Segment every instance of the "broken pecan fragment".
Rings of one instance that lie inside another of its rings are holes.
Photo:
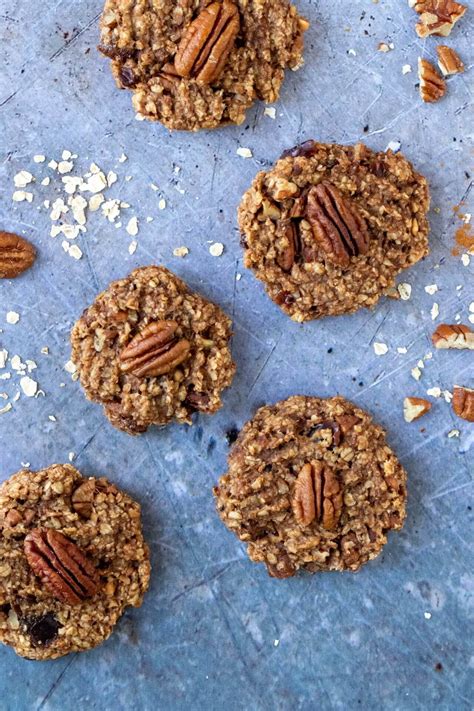
[[[94,496],[96,488],[96,484],[94,479],[88,479],[81,484],[73,493],[71,499],[72,503],[72,507],[82,518],[89,519],[93,512],[93,506]]]
[[[323,182],[309,190],[307,200],[306,217],[311,226],[314,237],[319,247],[323,250],[330,261],[339,266],[344,267],[349,266],[351,258],[368,253],[369,235],[365,220],[359,213],[354,203],[348,198],[343,196],[337,188],[329,183]]]
[[[438,349],[467,349],[474,350],[474,333],[468,326],[460,324],[440,324],[432,335],[432,341],[434,346]]]
[[[174,63],[176,71],[181,77],[194,77],[199,84],[210,84],[217,80],[223,69],[234,44],[240,28],[240,20],[237,6],[228,0],[221,2],[214,2],[207,6],[189,26],[185,31],[177,50]]]
[[[120,354],[121,370],[127,373],[131,372],[138,377],[146,377],[163,375],[173,370],[189,356],[191,346],[188,340],[179,338],[175,335],[179,325],[174,321],[156,321],[148,324],[141,332],[136,335]]]
[[[320,461],[316,460],[306,464],[302,467],[295,484],[292,505],[294,514],[299,524],[308,527],[314,520],[328,530],[332,530],[337,526],[342,512],[343,497],[341,484],[335,472]]]
[[[281,154],[280,158],[293,157],[291,158],[300,157],[311,157],[315,152],[317,143],[313,140],[308,140],[298,145],[286,150]]]
[[[464,72],[464,64],[455,50],[445,45],[440,45],[436,48],[438,56],[438,65],[443,75],[446,76]]]
[[[467,10],[466,6],[452,0],[409,0],[409,4],[420,16],[420,21],[416,26],[416,31],[419,37],[424,38],[431,35],[448,36],[453,28],[457,21],[461,19]]]
[[[35,260],[36,254],[35,248],[26,240],[16,234],[0,231],[0,278],[14,278],[31,267]]]
[[[99,591],[100,582],[98,574],[95,568],[78,546],[58,531],[51,529],[34,529],[26,537],[24,543],[24,549],[27,560],[35,575],[40,578],[44,585],[55,598],[64,603],[72,605],[80,604],[84,600],[95,595]]]
[[[426,103],[432,103],[437,101],[445,95],[446,89],[446,84],[444,80],[438,72],[432,63],[427,60],[419,58],[418,63],[418,72],[420,83],[419,89],[422,100]]]
[[[456,385],[454,386],[452,404],[454,413],[459,417],[469,422],[474,422],[474,389],[470,389],[466,387]]]
[[[431,403],[425,399],[414,397],[406,397],[404,400],[404,404],[403,408],[405,421],[409,423],[418,419],[427,413],[432,407]]]

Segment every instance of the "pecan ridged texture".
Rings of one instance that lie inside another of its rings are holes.
[[[351,199],[343,196],[337,188],[328,182],[323,182],[309,190],[307,197],[306,217],[311,226],[314,238],[329,260],[339,266],[345,268],[349,266],[352,258],[367,253],[369,245],[369,235],[366,223]]]
[[[189,26],[185,31],[178,48],[174,61],[176,72],[183,77],[194,77],[199,84],[210,84],[218,79],[227,61],[229,55],[233,47],[240,28],[240,19],[237,6],[228,0],[221,2],[214,2],[207,6]]]
[[[459,417],[469,422],[474,422],[474,389],[455,385],[453,391],[452,407],[455,414]]]
[[[314,522],[318,523],[327,530],[333,530],[337,525],[341,517],[343,501],[343,494],[340,481],[334,470],[318,460],[304,464],[297,478],[295,485],[292,502],[293,512],[299,524],[303,526],[308,526]]]
[[[300,249],[298,230],[297,226],[292,221],[284,228],[285,246],[278,252],[276,259],[278,265],[284,272],[290,272],[299,253]]]
[[[138,377],[148,377],[164,375],[172,371],[189,357],[191,345],[187,339],[177,337],[178,324],[174,321],[156,321],[150,323],[140,332],[136,335],[120,354],[120,367],[123,372],[130,373]]]
[[[24,543],[24,551],[28,562],[35,575],[40,578],[46,589],[59,601],[71,605],[76,605],[93,596],[97,593],[100,587],[100,578],[95,567],[76,544],[54,529],[34,529],[26,537]]]
[[[36,251],[32,245],[25,239],[13,233],[0,231],[0,278],[14,278],[32,266],[36,257]]]
[[[474,331],[468,326],[461,324],[440,324],[432,335],[432,342],[437,349],[467,349],[474,350]]]
[[[420,83],[419,89],[422,100],[426,103],[432,103],[437,101],[445,95],[446,91],[446,82],[437,71],[433,64],[427,60],[420,58],[418,64],[418,71]]]

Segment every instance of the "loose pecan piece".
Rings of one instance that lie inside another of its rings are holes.
[[[367,253],[369,242],[369,236],[366,223],[353,202],[348,198],[343,196],[337,188],[329,183],[323,182],[309,190],[307,200],[306,217],[311,226],[314,237],[319,246],[326,254],[329,260],[342,267],[348,267],[352,257]]]
[[[332,530],[337,526],[342,512],[343,497],[341,484],[335,472],[320,461],[316,460],[303,466],[296,481],[293,496],[292,505],[294,514],[299,524],[306,526],[310,525],[313,521],[320,523],[326,530]]]
[[[181,77],[194,77],[199,84],[210,84],[218,79],[233,47],[240,28],[240,20],[237,6],[228,0],[223,2],[214,2],[207,6],[189,26],[185,32],[178,47],[174,63],[176,71]]]
[[[443,75],[446,76],[464,72],[464,64],[459,56],[455,51],[455,50],[445,45],[437,45],[438,65]]]
[[[453,0],[409,0],[409,4],[420,16],[420,21],[416,26],[416,31],[419,37],[424,38],[430,35],[448,36],[457,21],[461,19],[467,10],[467,7]]]
[[[35,260],[36,252],[33,246],[26,240],[16,234],[0,231],[0,278],[14,278],[32,266]]]
[[[99,591],[100,580],[96,569],[76,544],[54,529],[34,529],[26,537],[24,543],[24,549],[27,560],[35,575],[39,577],[49,592],[61,602],[72,605],[80,604],[84,600],[95,595]]]
[[[431,403],[425,399],[414,397],[406,397],[404,400],[404,404],[403,408],[405,421],[409,423],[418,419],[427,413],[432,407]]]
[[[120,354],[121,370],[127,373],[131,372],[138,377],[146,377],[163,375],[173,370],[188,357],[191,346],[188,340],[175,336],[179,325],[174,321],[156,321],[148,324],[141,332],[136,335]]]
[[[446,84],[444,80],[438,72],[432,63],[427,60],[419,58],[418,63],[418,72],[420,83],[420,93],[422,100],[426,103],[432,103],[437,101],[443,97],[446,91]]]
[[[474,390],[462,386],[454,385],[453,396],[452,402],[453,410],[457,416],[469,422],[474,422]]]
[[[474,333],[468,326],[460,324],[440,324],[435,331],[432,336],[433,345],[438,349],[467,349],[474,350]]]

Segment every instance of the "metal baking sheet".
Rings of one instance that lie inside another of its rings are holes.
[[[414,30],[416,16],[403,0],[301,1],[299,7],[312,23],[306,37],[306,66],[288,74],[273,119],[257,104],[243,125],[200,134],[170,133],[161,126],[135,120],[129,93],[116,90],[107,61],[96,52],[101,1],[0,0],[0,137],[0,228],[24,234],[39,248],[35,268],[17,280],[0,284],[0,347],[38,364],[30,374],[44,393],[33,399],[21,394],[10,412],[0,416],[0,474],[3,480],[27,462],[35,469],[71,458],[83,473],[105,474],[142,502],[145,531],[152,550],[152,586],[141,609],[127,612],[110,640],[94,651],[44,663],[20,660],[10,648],[0,648],[0,708],[5,709],[404,709],[468,709],[472,706],[474,657],[469,634],[473,613],[472,497],[474,428],[455,417],[443,397],[435,399],[431,414],[411,426],[402,421],[403,396],[424,396],[430,387],[451,390],[454,382],[473,386],[473,352],[434,352],[429,337],[438,322],[467,321],[473,297],[473,262],[452,253],[461,219],[453,208],[469,214],[469,192],[472,185],[473,6],[446,42],[458,50],[468,71],[449,80],[447,96],[436,105],[423,105],[417,93],[417,56],[435,59],[436,39],[419,40]],[[236,221],[238,200],[259,169],[270,165],[283,149],[308,138],[346,143],[365,141],[373,148],[400,147],[432,184],[431,255],[400,278],[413,287],[409,301],[384,299],[375,310],[297,326],[268,301],[260,284],[243,268]],[[408,519],[402,533],[392,535],[382,555],[356,574],[325,574],[280,581],[270,580],[262,567],[250,563],[238,541],[224,529],[215,513],[211,488],[226,467],[226,432],[243,424],[262,403],[275,401],[295,393],[326,395],[341,393],[367,409],[387,428],[389,440],[409,473]],[[68,336],[71,325],[100,290],[138,265],[161,262],[231,314],[235,325],[233,352],[239,369],[221,412],[212,418],[200,417],[192,428],[173,426],[134,439],[113,429],[63,368],[70,356]],[[63,196],[61,176],[46,165],[51,159],[60,160],[64,149],[78,156],[72,174],[85,174],[92,162],[119,177],[105,195],[127,202],[119,229],[98,211],[87,218],[87,231],[74,240],[84,255],[78,261],[64,251],[62,234],[52,239],[50,211],[43,202]],[[12,202],[14,176],[23,169],[34,174],[33,202]],[[140,218],[136,252],[130,256],[126,225],[132,216]],[[10,400],[20,388],[17,374],[0,383]],[[221,258],[209,254],[210,241],[225,244]],[[388,344],[384,357],[374,354],[374,341]],[[424,365],[419,382],[410,373],[421,358]],[[21,315],[16,326],[5,322],[8,310]],[[186,258],[173,257],[174,248],[188,246]],[[238,147],[250,148],[253,157],[246,159],[236,153]],[[381,41],[394,44],[387,54],[377,50]],[[45,164],[32,161],[38,153],[46,156]],[[432,319],[433,303],[439,304],[439,317]],[[434,295],[424,288],[437,284]]]

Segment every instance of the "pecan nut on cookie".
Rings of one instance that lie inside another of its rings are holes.
[[[196,130],[213,128],[226,123],[242,124],[247,109],[257,99],[272,103],[277,99],[286,68],[296,69],[302,64],[303,36],[308,24],[287,0],[263,0],[256,2],[241,0],[164,0],[159,3],[150,3],[143,0],[106,0],[101,22],[101,43],[99,49],[112,60],[112,71],[120,88],[132,89],[134,109],[143,117],[161,122],[170,129]]]
[[[197,411],[211,415],[221,407],[221,391],[231,383],[235,369],[230,352],[231,322],[220,308],[189,289],[183,281],[163,267],[150,266],[137,269],[127,277],[111,284],[84,313],[74,326],[71,334],[72,358],[88,398],[103,405],[105,413],[114,426],[131,434],[143,433],[150,425],[165,425],[172,421],[191,423],[191,415]]]
[[[274,405],[260,408],[253,419],[243,427],[229,455],[228,470],[214,490],[218,512],[225,525],[245,543],[251,561],[264,563],[271,577],[289,578],[301,569],[311,572],[355,570],[379,554],[387,539],[387,531],[401,529],[405,518],[406,473],[387,444],[383,429],[375,424],[368,414],[341,397],[322,399],[314,397],[295,396]]]
[[[287,151],[269,172],[260,172],[243,198],[238,211],[246,264],[264,284],[269,297],[297,322],[353,312],[362,307],[371,307],[394,285],[396,276],[428,254],[428,226],[429,192],[427,182],[401,154],[375,152],[360,144],[353,147],[308,142]]]
[[[140,606],[148,586],[150,574],[149,553],[142,534],[140,506],[104,478],[83,478],[75,468],[69,465],[54,465],[38,472],[23,470],[14,475],[0,486],[0,641],[13,647],[19,655],[36,660],[53,659],[72,652],[84,651],[98,645],[108,638],[127,606]]]

